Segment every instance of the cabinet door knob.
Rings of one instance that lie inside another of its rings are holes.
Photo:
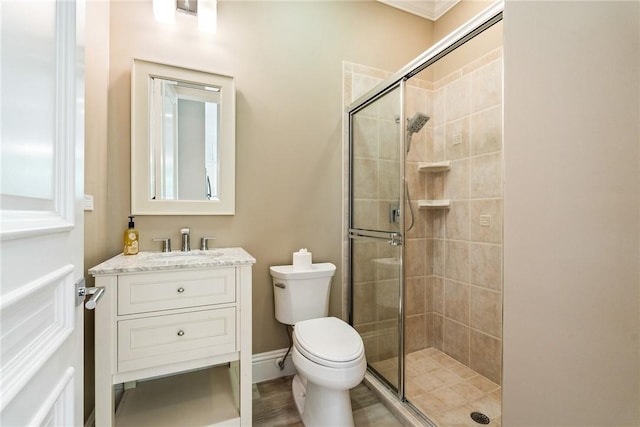
[[[179,293],[183,293],[185,289],[182,287],[181,287],[177,289],[178,294]]]
[[[179,330],[177,334],[178,336],[182,336],[186,333],[182,330],[181,330],[180,331]]]

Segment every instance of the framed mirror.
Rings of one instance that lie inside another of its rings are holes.
[[[132,215],[233,215],[235,207],[235,89],[233,77],[135,59],[132,70],[131,175]]]

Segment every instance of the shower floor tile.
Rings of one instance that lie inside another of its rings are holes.
[[[490,418],[489,426],[501,427],[501,387],[434,347],[407,354],[405,367],[406,377],[406,385],[405,392],[407,400],[440,427],[477,427],[481,425],[472,420],[470,414],[474,412],[479,412]],[[383,375],[383,370],[392,373],[397,372],[397,363],[396,359],[371,363]]]

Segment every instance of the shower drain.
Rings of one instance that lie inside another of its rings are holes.
[[[474,422],[485,425],[490,423],[490,418],[484,414],[479,412],[473,412],[469,415]]]

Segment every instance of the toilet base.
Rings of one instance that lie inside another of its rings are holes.
[[[293,379],[292,384],[292,392],[297,410],[302,419],[303,409],[304,411],[306,392],[306,381],[298,374],[296,374]]]
[[[307,381],[298,374],[294,376],[292,384],[292,390],[297,409],[300,416],[305,427],[324,427],[328,426],[337,427],[353,427],[354,425],[349,390],[341,390],[329,389],[317,385]]]

